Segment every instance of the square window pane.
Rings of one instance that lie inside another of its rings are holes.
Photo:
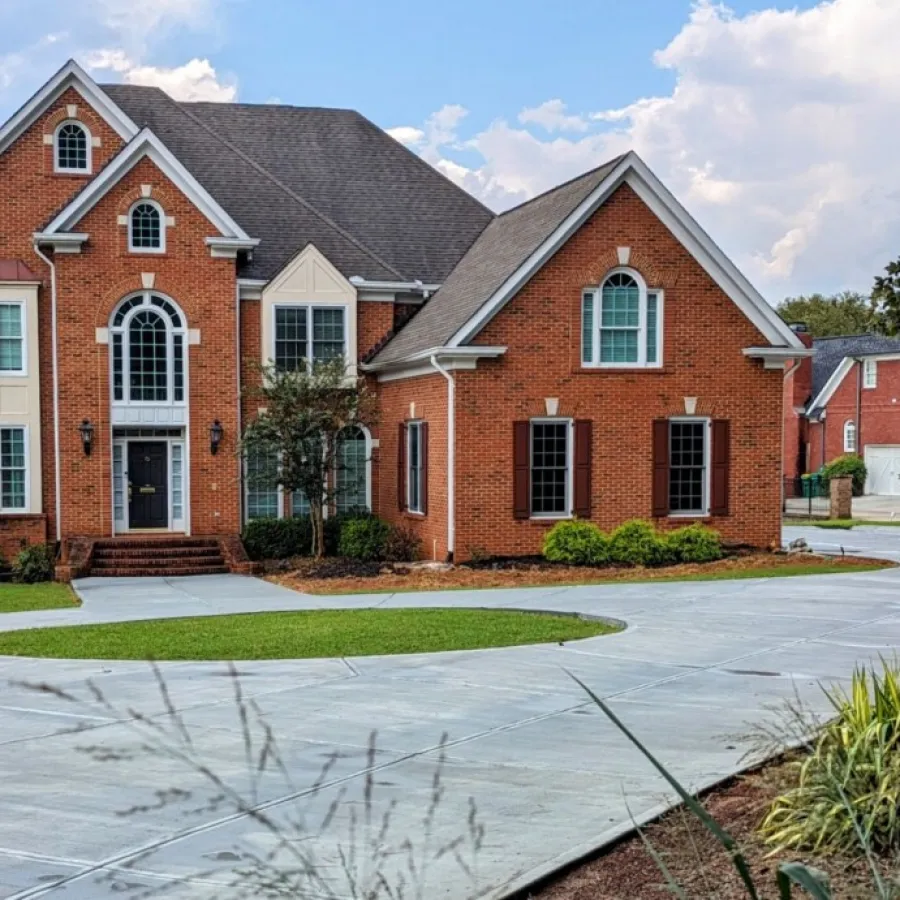
[[[615,363],[630,364],[637,363],[639,359],[638,346],[638,330],[612,330],[602,329],[600,337],[600,362],[605,363]]]
[[[670,422],[670,464],[669,493],[670,509],[674,512],[694,512],[700,514],[705,513],[707,482],[706,453],[707,424],[701,421],[695,422]]]
[[[536,515],[568,515],[568,442],[569,426],[567,422],[533,422],[531,428],[531,512]]]
[[[285,307],[276,309],[275,334],[275,363],[278,368],[285,371],[296,371],[305,367],[308,353],[308,307]]]
[[[313,308],[313,357],[315,361],[324,361],[339,358],[344,355],[344,309],[321,309]]]

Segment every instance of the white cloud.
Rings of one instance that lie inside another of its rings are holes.
[[[474,135],[460,134],[461,116],[445,121],[442,129],[423,127],[430,136],[418,151],[452,178],[496,208],[505,208],[632,147],[641,155],[747,274],[775,301],[790,292],[869,287],[873,276],[900,250],[900,59],[895,39],[900,30],[900,4],[891,0],[828,0],[808,10],[766,10],[740,16],[719,5],[700,0],[679,33],[654,55],[654,63],[675,73],[675,87],[665,96],[640,98],[622,108],[599,110],[582,117],[569,115],[562,100],[523,110],[516,125],[500,119]],[[558,132],[577,127],[569,119],[591,124],[570,139]],[[521,125],[536,125],[554,133],[538,136]]]
[[[407,146],[413,147],[421,144],[425,137],[425,133],[423,129],[407,126],[401,126],[394,128],[388,128],[387,133],[397,141]]]
[[[568,131],[583,132],[588,130],[590,124],[581,116],[568,114],[566,104],[560,99],[551,99],[535,107],[523,109],[519,114],[518,119],[521,124],[536,124],[541,126],[549,132],[560,131]]]

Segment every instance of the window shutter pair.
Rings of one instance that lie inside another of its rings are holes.
[[[408,424],[401,422],[398,427],[397,480],[397,488],[398,510],[403,511],[408,508],[407,498],[408,494],[407,489],[408,463],[407,455],[408,437]],[[423,421],[419,424],[420,434],[420,445],[419,449],[421,478],[420,500],[421,514],[427,514],[428,506],[428,423]]]
[[[710,514],[714,516],[725,516],[729,514],[730,438],[730,422],[726,420],[713,420],[711,430],[711,439]],[[669,419],[658,419],[653,422],[652,442],[653,464],[652,499],[652,514],[656,517],[667,516],[669,512],[669,472],[670,464],[669,441]]]
[[[578,517],[589,518],[591,514],[592,460],[592,422],[588,420],[576,420],[574,424],[574,483],[573,512]],[[530,499],[530,452],[531,430],[529,421],[518,421],[513,423],[513,513],[515,519],[529,519],[531,512]]]

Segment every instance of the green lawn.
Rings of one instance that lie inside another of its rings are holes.
[[[66,607],[73,608],[79,604],[69,585],[53,582],[34,584],[0,584],[0,613],[25,611]]]
[[[784,525],[801,526],[811,526],[826,529],[840,529],[849,530],[856,526],[900,527],[900,520],[889,521],[854,519],[812,519],[786,518],[783,523]]]
[[[429,652],[566,641],[611,633],[619,629],[608,623],[569,616],[459,608],[455,609],[335,610],[202,617],[26,630],[0,634],[0,655],[104,659],[229,660],[332,657]]]

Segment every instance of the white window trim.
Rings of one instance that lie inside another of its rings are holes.
[[[845,421],[843,428],[843,444],[845,453],[858,453],[858,436],[855,421],[851,419]],[[849,439],[852,433],[852,441]]]
[[[422,508],[422,492],[423,482],[422,475],[424,470],[422,463],[422,436],[421,427],[424,423],[424,420],[417,419],[406,422],[406,511],[412,514],[425,516],[425,512]],[[411,450],[413,428],[419,429],[419,440],[418,499],[418,507],[413,507],[411,502],[412,488],[412,457]]]
[[[23,507],[7,507],[0,505],[0,513],[14,515],[27,515],[31,509],[31,455],[29,425],[3,421],[0,425],[1,430],[14,429],[19,429],[23,431],[24,454],[24,478],[25,486]],[[0,494],[0,504],[2,504],[2,494]]]
[[[158,202],[149,198],[140,198],[133,203],[128,210],[127,219],[128,249],[130,253],[139,254],[159,255],[166,253],[166,233],[167,229],[165,212]],[[133,241],[133,223],[132,216],[135,208],[141,205],[148,205],[154,207],[159,215],[160,223],[160,247],[135,247]]]
[[[358,423],[350,427],[359,428],[363,433],[365,441],[365,502],[366,508],[370,513],[372,510],[372,440],[370,430],[364,425]],[[336,457],[334,474],[335,484],[335,510],[337,510],[337,495],[336,491],[337,485],[338,462]]]
[[[671,478],[671,443],[671,424],[676,423],[705,423],[704,458],[703,509],[686,511],[685,510],[669,511],[668,518],[706,518],[710,516],[711,502],[712,473],[711,469],[712,431],[712,421],[710,417],[694,416],[678,416],[669,418],[669,482]],[[671,495],[667,499],[670,505],[671,501]]]
[[[863,389],[873,389],[877,387],[877,360],[872,358],[866,358],[863,362]]]
[[[184,407],[188,406],[189,390],[189,348],[187,320],[182,308],[169,296],[153,289],[126,295],[115,307],[110,317],[109,334],[122,334],[123,399],[117,401],[114,396],[114,342],[111,335],[109,342],[109,386],[111,401],[114,406],[155,407]],[[167,336],[167,399],[163,401],[130,400],[130,372],[129,329],[132,318],[147,307],[159,313],[166,324]],[[183,390],[183,399],[176,401],[174,397],[175,384],[174,347],[174,337],[177,333],[182,336]],[[167,300],[175,309],[181,320],[181,327],[175,327],[165,310],[151,303],[153,295]],[[121,305],[137,296],[141,296],[143,300],[126,314],[121,325],[116,326],[112,324]]]
[[[649,288],[640,273],[630,267],[617,267],[606,273],[600,285],[582,291],[580,346],[580,359],[582,368],[615,369],[659,369],[663,366],[664,334],[664,293],[662,289]],[[602,289],[607,280],[617,274],[624,274],[634,279],[639,289],[638,361],[634,363],[600,362],[600,350],[602,314]],[[657,299],[656,346],[656,362],[647,362],[647,299],[649,294],[655,295]],[[583,298],[585,294],[591,294],[593,298],[592,309],[593,326],[592,331],[592,357],[590,362],[584,361],[584,305]]]
[[[243,482],[244,506],[243,513],[244,525],[256,519],[250,517],[249,512],[249,501],[251,490],[248,468],[248,460],[245,453],[242,458],[243,470]],[[276,518],[281,519],[285,518],[285,493],[283,487],[279,484],[276,489],[277,491],[277,509]],[[258,518],[266,518],[264,517],[255,517]]]
[[[573,519],[574,513],[574,420],[566,417],[534,417],[529,420],[529,518],[537,520],[560,520]],[[533,424],[549,424],[567,424],[566,436],[567,441],[566,456],[566,511],[561,513],[536,513],[532,511],[533,497]]]
[[[55,173],[66,174],[92,174],[92,146],[93,142],[90,130],[85,123],[77,119],[70,118],[59,123],[56,127],[53,134],[53,169]],[[59,165],[59,158],[58,145],[59,133],[63,127],[70,124],[74,124],[80,127],[84,132],[86,140],[86,165],[82,168],[63,167]]]
[[[0,370],[0,379],[10,377],[27,377],[28,373],[28,337],[27,304],[25,300],[12,299],[8,300],[5,299],[0,302],[0,306],[20,306],[21,337],[20,337],[22,349],[21,357],[22,361],[21,369],[16,370]]]
[[[273,364],[277,364],[276,356],[277,338],[277,315],[279,309],[305,309],[307,320],[307,350],[306,361],[312,361],[313,345],[313,310],[338,310],[342,311],[344,336],[343,343],[344,348],[343,357],[345,366],[349,366],[351,362],[349,355],[349,323],[348,306],[344,304],[298,303],[278,302],[272,305],[272,334],[270,352],[270,358]]]

